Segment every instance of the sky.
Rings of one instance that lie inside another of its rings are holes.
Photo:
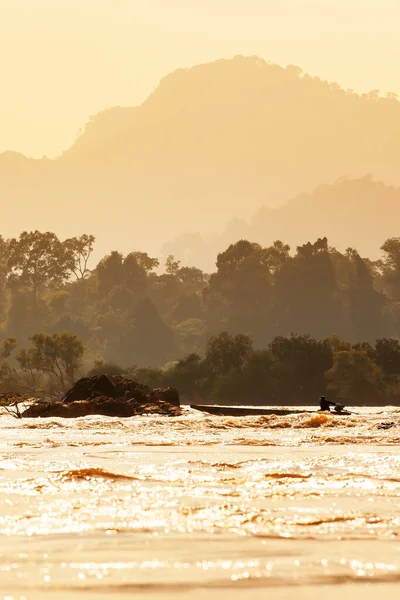
[[[72,144],[90,116],[108,107],[120,105],[128,106],[141,104],[157,85],[162,77],[175,69],[238,55],[256,55],[280,65],[295,64],[305,71],[359,92],[377,89],[384,93],[391,91],[400,94],[398,67],[400,60],[400,0],[0,0],[0,151],[18,151],[33,157],[56,156]]]

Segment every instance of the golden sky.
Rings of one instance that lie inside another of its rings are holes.
[[[361,92],[376,89],[400,93],[398,70],[400,59],[400,0],[0,0],[0,46],[1,68],[0,123],[0,151],[11,150],[20,151],[30,156],[55,156],[72,143],[90,115],[110,106],[139,104],[150,94],[162,76],[178,68],[241,54],[259,56],[281,65],[296,64],[305,71]]]

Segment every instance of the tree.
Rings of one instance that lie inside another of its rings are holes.
[[[289,251],[290,253],[290,246],[286,244],[279,240],[273,242],[272,246],[265,248],[264,252],[265,254],[266,261],[272,274],[280,270],[290,258]]]
[[[270,350],[256,350],[251,353],[240,371],[233,368],[226,374],[218,377],[214,380],[211,392],[212,397],[219,402],[235,403],[268,404],[273,403],[278,404],[279,400],[276,395],[276,380],[273,369],[274,363],[274,359]]]
[[[379,404],[385,388],[384,383],[383,374],[381,370],[374,361],[369,358],[366,352],[359,350],[352,350],[350,351],[340,351],[335,355],[332,368],[326,372],[326,379],[328,383],[328,389],[334,393],[336,398],[343,401],[348,404],[353,404],[358,403],[370,405],[374,405]]]
[[[104,301],[105,307],[111,307],[115,310],[127,311],[133,307],[134,303],[134,294],[125,286],[114,286]]]
[[[349,313],[352,325],[352,339],[355,341],[363,340],[372,342],[377,338],[385,334],[385,328],[383,318],[383,308],[386,302],[385,296],[374,288],[373,276],[369,267],[356,251],[349,249],[347,253],[352,268],[348,291]]]
[[[15,349],[17,345],[17,341],[15,337],[7,337],[9,338],[4,339],[0,347],[0,361],[3,361],[10,357],[12,353]]]
[[[206,334],[206,325],[204,320],[196,318],[190,318],[177,324],[176,324],[174,328],[178,335],[183,354],[186,355],[195,352],[201,352],[204,350]]]
[[[333,354],[335,354],[340,351],[345,350],[351,350],[352,346],[352,344],[342,339],[335,334],[334,334],[325,339],[327,343],[328,343],[331,348]]]
[[[375,346],[374,357],[375,362],[382,370],[384,374],[390,378],[394,377],[396,378],[400,376],[400,343],[398,339],[388,338],[377,339]]]
[[[129,254],[124,258],[122,254],[114,250],[111,254],[103,258],[96,267],[96,273],[98,280],[99,293],[106,294],[115,286],[125,286],[137,295],[143,295],[147,285],[148,276],[152,270],[158,266],[159,262],[157,259],[149,257],[148,253],[137,252],[133,252]]]
[[[87,322],[82,317],[76,316],[73,314],[66,313],[61,315],[55,323],[53,323],[52,328],[53,333],[62,333],[66,331],[76,335],[80,339],[85,343],[89,342],[93,333],[92,328],[88,326]]]
[[[65,307],[67,302],[70,298],[71,294],[65,290],[57,290],[51,297],[48,302],[48,303],[55,315],[61,315],[65,311]]]
[[[285,398],[285,402],[298,404],[314,402],[316,398],[325,392],[326,384],[324,376],[326,371],[332,366],[332,348],[327,340],[318,341],[309,335],[296,335],[292,334],[288,337],[278,336],[269,344],[269,349],[275,361],[273,372],[282,397]]]
[[[272,278],[269,265],[270,257],[260,245],[246,240],[240,240],[235,244],[231,244],[226,251],[217,256],[217,272],[212,274],[209,279],[209,285],[204,290],[203,294],[204,302],[208,310],[209,317],[208,321],[214,325],[218,323],[228,330],[235,333],[240,331],[250,335],[253,340],[260,341],[260,329],[262,337],[264,328],[268,323],[268,316],[273,303],[273,291]]]
[[[202,297],[196,294],[192,294],[190,295],[179,295],[178,299],[176,303],[173,307],[171,313],[171,319],[176,322],[180,322],[185,321],[192,319],[200,319],[204,318],[204,309],[202,301]]]
[[[151,299],[146,298],[139,301],[135,307],[133,313],[134,324],[133,327],[133,334],[131,342],[131,349],[130,362],[145,367],[150,365],[158,367],[162,366],[168,361],[174,358],[177,350],[177,345],[173,329],[165,323]]]
[[[400,302],[400,238],[391,238],[386,240],[380,249],[385,253],[385,257],[382,263],[383,279],[385,286],[388,290],[392,298]]]
[[[54,233],[48,232],[42,233],[37,230],[33,232],[23,232],[18,239],[10,240],[8,265],[11,271],[9,279],[12,286],[22,286],[31,288],[33,293],[34,306],[36,309],[38,295],[42,289],[48,286],[59,287],[69,278],[70,262],[66,249]]]
[[[20,346],[27,343],[30,336],[37,331],[46,329],[48,327],[50,318],[50,310],[48,304],[42,299],[38,299],[35,304],[33,293],[29,290],[13,290],[11,294],[9,306],[7,315],[6,328],[8,335],[15,336],[19,341]]]
[[[314,244],[308,243],[298,247],[296,256],[285,261],[281,268],[276,272],[276,319],[283,334],[287,335],[291,332],[309,333],[316,338],[322,339],[335,332],[340,332],[341,318],[342,314],[340,296],[327,238],[319,238]]]
[[[209,371],[215,375],[225,375],[232,369],[240,370],[249,358],[252,352],[252,342],[248,336],[241,334],[233,336],[226,332],[223,332],[218,335],[211,337],[208,341],[206,351],[206,359]]]
[[[165,263],[165,270],[167,274],[173,276],[177,276],[178,273],[180,268],[181,261],[174,259],[176,258],[172,255],[168,255],[168,256]]]
[[[2,315],[5,308],[6,300],[6,295],[7,279],[9,272],[8,262],[9,260],[9,247],[10,245],[8,240],[5,240],[0,234],[0,315]]]
[[[69,256],[70,264],[70,269],[78,281],[86,278],[90,272],[88,268],[88,263],[93,251],[95,239],[93,235],[84,234],[79,237],[68,238],[63,244],[66,249]]]
[[[0,235],[0,265],[3,266],[7,267],[7,263],[9,258],[9,248],[10,244],[9,240],[4,239],[2,235]]]
[[[207,372],[206,364],[197,353],[191,353],[185,358],[179,360],[175,366],[164,374],[164,378],[165,384],[175,386],[184,397],[191,399],[202,396],[207,380]]]
[[[148,281],[148,277],[151,271],[159,265],[158,259],[152,258],[146,253],[138,252],[132,252],[125,257],[123,264],[124,283],[128,289],[129,289],[137,295],[143,295],[147,288]]]
[[[77,372],[81,367],[84,350],[82,343],[78,337],[71,333],[65,333],[48,335],[41,333],[33,335],[30,339],[32,345],[28,350],[23,349],[18,353],[16,357],[21,369],[32,374],[33,380],[35,381],[34,372],[44,373],[64,391],[67,385],[73,384],[75,380]]]
[[[153,302],[147,298],[139,300],[131,310],[124,312],[116,310],[111,310],[98,318],[99,330],[97,334],[103,344],[105,361],[114,360],[125,367],[134,364],[143,367],[153,366],[161,367],[169,360],[173,359],[177,348],[173,329],[165,323]]]
[[[97,276],[99,292],[103,295],[108,294],[114,286],[120,286],[124,285],[124,278],[123,257],[122,253],[113,250],[110,254],[102,258],[95,270]]]
[[[357,350],[360,351],[365,352],[368,357],[372,360],[376,359],[375,358],[375,348],[368,342],[359,342],[361,343],[354,344],[352,347],[353,350]]]
[[[159,266],[159,259],[150,257],[147,253],[135,251],[127,255],[125,262],[128,258],[135,262],[145,275],[148,275],[152,271]]]
[[[260,245],[246,240],[241,240],[235,244],[230,245],[228,249],[217,256],[217,272],[210,277],[209,287],[221,293],[229,299],[235,311],[242,313],[248,311],[254,312],[265,311],[267,304],[270,299],[271,281],[267,255]]]
[[[190,294],[201,292],[204,288],[207,283],[207,278],[202,270],[195,267],[181,267],[177,273],[177,277],[182,285],[183,289],[183,293]]]
[[[113,362],[106,362],[102,360],[96,360],[93,367],[87,372],[87,377],[90,377],[98,375],[106,374],[111,376],[116,375],[122,375],[125,373],[125,369]]]

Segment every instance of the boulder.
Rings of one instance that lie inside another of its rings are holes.
[[[102,396],[113,398],[117,398],[122,397],[140,399],[144,400],[146,397],[146,391],[151,391],[145,387],[132,380],[124,378],[120,376],[112,376],[104,374],[94,376],[90,378],[83,378],[77,381],[65,395],[62,400],[63,403],[68,403],[80,400],[85,400]]]
[[[66,404],[61,402],[54,403],[46,402],[37,402],[26,409],[21,416],[24,418],[35,418],[39,417],[46,418],[55,417],[72,418],[83,417],[89,415],[100,415],[116,417],[131,417],[136,415],[151,414],[159,414],[167,416],[178,416],[182,413],[180,408],[162,401],[154,403],[148,402],[140,406],[136,402],[122,398],[115,399],[103,396],[100,396],[94,399],[74,401]]]
[[[169,416],[177,416],[181,414],[180,404],[178,391],[174,388],[159,388],[152,390],[133,381],[119,376],[100,375],[89,378],[83,378],[76,382],[72,388],[66,393],[61,402],[52,403],[39,400],[26,409],[21,416],[25,418],[34,417],[55,417],[74,418],[89,415],[100,415],[120,417],[129,417],[146,414],[159,414]]]
[[[179,395],[177,389],[173,387],[166,388],[156,388],[150,392],[149,397],[153,402],[161,401],[160,400],[179,407],[180,403]]]

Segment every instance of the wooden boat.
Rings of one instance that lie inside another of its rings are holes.
[[[320,412],[316,410],[314,411],[291,408],[276,408],[256,407],[234,406],[206,405],[195,405],[189,405],[193,409],[215,415],[222,416],[250,416],[271,415],[282,416],[308,414],[315,414]],[[340,413],[332,411],[330,414],[338,416],[344,416],[352,414],[348,411],[344,410]]]

